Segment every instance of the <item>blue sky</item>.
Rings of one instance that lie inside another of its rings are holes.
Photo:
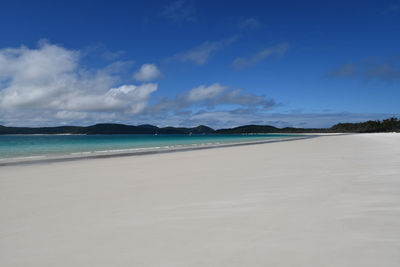
[[[0,124],[33,126],[74,124],[81,125],[103,122],[114,122],[132,124],[148,123],[157,125],[190,126],[206,124],[215,128],[228,127],[252,123],[303,127],[327,127],[339,122],[386,118],[400,115],[400,1],[214,1],[178,0],[174,1],[56,1],[2,1],[0,16]]]

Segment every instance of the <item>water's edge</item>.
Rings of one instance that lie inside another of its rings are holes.
[[[74,155],[50,156],[42,157],[34,159],[24,159],[20,160],[10,159],[8,162],[6,158],[6,160],[0,163],[0,167],[5,166],[11,166],[26,165],[48,163],[52,163],[68,161],[73,161],[91,159],[96,159],[118,157],[136,156],[166,153],[179,152],[210,149],[217,148],[232,147],[261,144],[281,142],[289,141],[293,141],[318,137],[321,135],[306,135],[302,136],[281,138],[266,140],[260,140],[254,141],[233,143],[204,145],[190,146],[180,147],[160,148],[155,150],[151,148],[140,150],[142,151],[133,151],[111,152],[106,154],[97,152],[92,152],[88,154],[83,153],[80,155]]]

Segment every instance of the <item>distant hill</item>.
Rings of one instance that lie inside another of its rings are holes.
[[[267,125],[248,125],[232,128],[215,130],[207,126],[201,125],[193,128],[177,127],[167,127],[161,128],[147,124],[135,126],[120,124],[105,123],[85,127],[83,126],[69,126],[47,127],[12,127],[0,126],[0,134],[73,134],[160,134],[234,134],[257,133],[344,133],[390,132],[400,132],[400,120],[396,118],[392,118],[381,121],[371,121],[356,123],[339,123],[330,128],[295,128],[293,127],[279,128]]]
[[[216,130],[215,132],[221,134],[229,134],[250,133],[324,133],[331,132],[329,128],[298,128],[292,127],[278,128],[273,126],[265,125],[244,125],[246,126],[241,126],[233,128],[223,129]]]
[[[120,124],[104,123],[106,124],[98,124],[86,127],[82,126],[70,126],[48,127],[10,127],[0,126],[0,134],[92,134],[90,135],[99,134],[192,134],[208,134],[216,132],[212,128],[202,125],[192,128],[185,128],[167,127],[161,128],[151,125],[143,125],[135,126]]]
[[[233,128],[224,129],[220,129],[215,132],[218,133],[225,134],[236,133],[274,133],[279,131],[280,129],[273,126],[265,125],[266,126],[258,125],[244,125],[246,126],[241,126]]]

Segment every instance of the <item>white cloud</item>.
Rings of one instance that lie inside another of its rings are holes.
[[[32,49],[22,46],[18,48],[8,48],[0,50],[0,113],[3,123],[12,122],[22,118],[26,121],[33,120],[44,122],[54,122],[61,118],[67,120],[74,118],[95,118],[116,117],[129,114],[136,114],[142,111],[146,106],[151,94],[157,90],[157,84],[147,83],[149,84],[135,85],[129,84],[121,85],[119,76],[117,75],[119,67],[125,65],[117,62],[103,69],[95,70],[90,70],[80,66],[80,55],[79,51],[70,50],[47,42],[39,42],[39,47]]]
[[[203,85],[200,86],[192,89],[187,93],[185,97],[188,102],[197,102],[216,98],[219,94],[223,92],[227,87],[225,86],[221,86],[218,82],[207,87]]]
[[[130,85],[125,85],[115,88],[110,89],[103,94],[78,94],[74,97],[68,98],[61,106],[63,109],[72,111],[101,112],[124,112],[130,114],[136,114],[143,110],[149,99],[151,93],[157,90],[157,84],[145,84],[140,86]]]
[[[155,64],[143,64],[140,69],[136,72],[134,73],[134,77],[136,80],[144,82],[151,81],[155,80],[161,77],[162,75],[160,71]]]
[[[260,107],[268,109],[276,105],[273,99],[267,99],[265,96],[252,94],[244,94],[242,89],[229,89],[228,86],[223,86],[218,83],[215,83],[209,86],[202,85],[198,87],[194,88],[187,92],[181,94],[177,97],[177,101],[182,105],[191,104],[198,105],[202,105],[207,107],[212,108],[219,105],[233,105],[245,107]]]
[[[281,55],[285,54],[288,49],[289,49],[289,45],[285,43],[276,46],[267,48],[247,58],[240,57],[235,59],[233,63],[232,64],[233,68],[240,69],[254,65],[260,61],[274,54]]]
[[[276,106],[275,101],[262,95],[257,95],[249,93],[243,93],[243,89],[231,89],[227,86],[220,85],[219,83],[215,83],[208,86],[202,85],[187,91],[182,92],[173,98],[163,98],[146,108],[143,113],[150,116],[170,115],[179,114],[191,114],[193,108],[201,108],[207,111],[213,110],[219,107],[230,106],[230,108],[255,108],[266,111],[271,109]]]

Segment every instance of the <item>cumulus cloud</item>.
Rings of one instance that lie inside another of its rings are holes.
[[[254,65],[259,62],[272,55],[284,55],[287,51],[289,49],[289,45],[287,43],[283,43],[276,46],[267,48],[247,58],[241,57],[236,58],[232,64],[233,68],[238,69],[240,69]]]
[[[222,86],[218,83],[216,83],[212,85],[207,87],[203,85],[200,86],[196,88],[194,88],[184,95],[184,97],[185,101],[190,102],[197,102],[207,100],[214,99],[219,95],[227,88],[226,86]]]
[[[149,99],[151,93],[157,90],[157,84],[145,84],[140,86],[130,85],[124,85],[116,88],[112,88],[101,94],[78,93],[73,97],[69,97],[59,105],[63,110],[93,112],[124,112],[130,114],[136,114],[143,110]]]
[[[170,60],[176,60],[182,62],[189,62],[193,63],[197,65],[203,65],[208,62],[214,53],[229,46],[239,38],[238,34],[229,38],[218,41],[210,42],[205,42],[199,46],[193,48],[181,53],[178,53],[171,57]]]
[[[134,77],[136,80],[144,82],[151,81],[155,80],[161,77],[162,75],[160,71],[155,64],[143,64],[140,69],[136,72],[134,73]]]
[[[117,62],[105,68],[96,70],[90,70],[80,66],[80,52],[42,41],[37,48],[30,49],[24,46],[17,48],[0,49],[0,115],[6,121],[13,121],[17,118],[24,117],[24,121],[41,119],[43,121],[54,121],[58,118],[68,119],[73,117],[78,118],[100,118],[104,116],[99,114],[104,113],[105,118],[119,114],[136,114],[142,111],[146,106],[151,94],[157,90],[157,84],[144,84],[140,85],[120,84],[120,79],[116,73],[123,64]]]

